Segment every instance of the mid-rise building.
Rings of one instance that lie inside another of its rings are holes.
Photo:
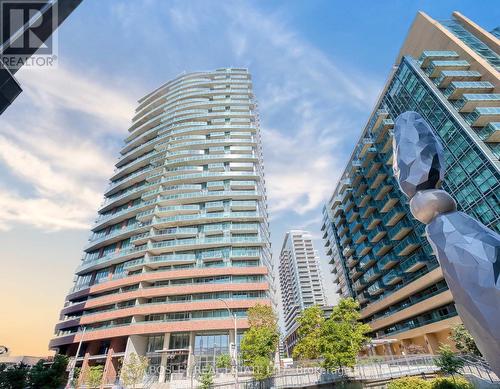
[[[317,305],[324,307],[326,303],[323,287],[318,252],[314,248],[311,234],[309,232],[300,230],[292,230],[286,233],[280,255],[278,271],[281,290],[282,308],[282,313],[285,329],[284,343],[288,355],[295,344],[297,339],[296,332],[298,326],[296,320],[301,311],[310,306]]]
[[[187,368],[214,363],[218,354],[231,353],[235,342],[239,343],[248,323],[246,316],[247,309],[257,304],[272,304],[273,286],[261,139],[250,74],[245,69],[227,68],[214,71],[184,74],[153,91],[141,99],[94,226],[82,261],[76,270],[75,283],[67,297],[49,347],[76,359],[76,365],[83,369],[96,364],[104,365],[106,383],[116,380],[122,358],[134,352],[150,359],[150,373],[160,382],[184,375]],[[234,330],[233,315],[237,316],[237,337]],[[76,356],[80,341],[83,345]]]
[[[340,295],[355,297],[361,303],[363,320],[372,327],[372,336],[379,340],[376,352],[401,353],[408,344],[415,344],[434,354],[440,344],[448,342],[451,326],[461,322],[437,260],[424,234],[424,225],[412,218],[407,200],[399,190],[393,175],[392,130],[395,117],[406,111],[416,111],[425,118],[440,138],[445,148],[447,171],[443,187],[456,198],[460,210],[478,219],[493,230],[500,231],[500,55],[500,44],[497,29],[489,33],[456,11],[451,20],[437,21],[422,13],[418,14],[402,47],[388,81],[383,90],[340,179],[324,210],[323,236]]]

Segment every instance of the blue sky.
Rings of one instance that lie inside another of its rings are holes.
[[[18,353],[43,354],[85,243],[132,116],[136,100],[153,89],[184,71],[209,70],[221,67],[248,67],[253,75],[263,133],[265,166],[275,260],[287,229],[304,227],[320,238],[321,208],[331,192],[382,87],[416,12],[421,9],[437,20],[449,18],[453,10],[458,10],[487,29],[493,28],[500,21],[498,3],[493,1],[329,1],[323,0],[255,1],[85,0],[59,30],[58,69],[23,69],[16,73],[25,91],[0,118],[0,245],[1,249],[0,294],[11,297],[2,302],[2,310],[9,318],[0,324],[0,344],[8,344]],[[323,261],[325,284],[331,284],[322,244],[319,239],[315,244]],[[36,329],[18,312],[31,311],[39,324]]]

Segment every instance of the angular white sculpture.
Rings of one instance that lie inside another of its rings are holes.
[[[479,349],[496,374],[500,377],[500,235],[485,226],[474,218],[456,210],[456,203],[448,193],[438,188],[445,174],[444,153],[441,143],[425,120],[417,112],[406,112],[397,117],[395,123],[393,143],[394,161],[394,173],[401,190],[410,200],[410,209],[415,218],[425,224],[427,237],[440,263],[446,281],[453,296],[457,310],[465,326],[473,336]]]

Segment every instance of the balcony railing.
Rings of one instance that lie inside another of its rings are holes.
[[[406,260],[402,261],[400,266],[402,270],[406,273],[410,273],[414,272],[418,270],[427,264],[428,260],[428,258],[422,255],[417,255],[412,256]]]
[[[399,263],[400,259],[399,257],[395,256],[391,254],[387,254],[381,258],[378,262],[378,264],[380,268],[385,270],[389,269],[393,267],[397,264]]]
[[[385,275],[384,275],[382,279],[382,283],[385,285],[393,285],[397,283],[402,280],[402,275],[401,271],[397,269],[394,269],[390,271]]]
[[[414,234],[410,234],[399,243],[394,249],[395,254],[399,256],[404,256],[408,255],[416,249],[421,245],[421,241]]]

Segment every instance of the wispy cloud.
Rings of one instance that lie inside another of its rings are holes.
[[[25,224],[48,230],[88,228],[101,199],[106,180],[112,172],[113,158],[117,148],[109,144],[116,142],[114,138],[119,131],[122,137],[133,113],[133,100],[124,93],[112,87],[104,87],[103,77],[91,79],[79,74],[76,68],[72,71],[61,66],[57,71],[33,68],[20,73],[19,78],[24,90],[22,95],[15,102],[16,106],[2,115],[2,133],[0,137],[0,165],[6,176],[0,187],[0,228],[7,229],[16,224]]]
[[[346,159],[346,148],[359,134],[367,106],[371,106],[381,83],[350,64],[345,66],[310,43],[282,17],[286,9],[271,14],[258,8],[258,3],[242,1],[228,2],[182,1],[158,2],[144,0],[135,2],[112,2],[106,9],[116,32],[120,30],[131,47],[140,47],[138,65],[133,74],[134,80],[145,80],[141,92],[127,80],[128,73],[114,72],[113,77],[122,77],[121,82],[110,82],[109,69],[94,68],[83,71],[74,66],[62,66],[56,71],[29,69],[18,72],[25,92],[2,117],[1,161],[11,180],[20,181],[19,187],[7,183],[0,187],[6,194],[0,206],[19,210],[12,203],[45,200],[54,205],[45,207],[44,212],[55,212],[51,224],[44,215],[24,219],[11,212],[9,217],[0,214],[0,221],[6,227],[17,221],[52,228],[68,228],[65,223],[57,222],[64,207],[80,207],[81,213],[66,212],[68,221],[74,221],[76,227],[88,224],[94,214],[135,106],[135,100],[154,83],[159,85],[180,72],[229,66],[248,67],[253,75],[263,131],[265,167],[271,215],[275,220],[291,212],[300,217],[310,218],[327,198]],[[30,163],[18,165],[12,161],[12,155]]]
[[[208,6],[202,1],[189,2],[174,2],[168,11],[172,24],[168,35],[179,37],[175,44],[169,43],[169,53],[185,64],[211,63],[215,57],[226,62],[215,66],[247,66],[253,74],[263,130],[264,154],[271,215],[275,219],[290,211],[302,215],[315,209],[325,201],[333,188],[347,157],[345,145],[351,145],[360,132],[367,110],[374,102],[382,81],[374,78],[346,61],[344,66],[301,37],[300,33],[287,23],[282,11],[277,13],[266,13],[250,2],[212,3]],[[213,20],[221,21],[215,26]],[[204,31],[209,33],[202,38]]]

